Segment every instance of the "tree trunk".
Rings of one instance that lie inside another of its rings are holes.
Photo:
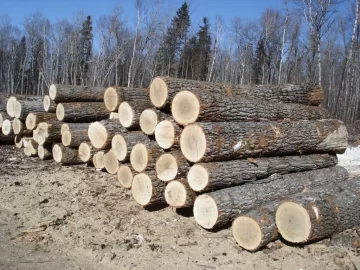
[[[161,148],[165,149],[169,149],[171,148],[172,150],[181,148],[180,147],[180,136],[183,129],[178,125],[171,119],[167,119],[169,120],[164,120],[162,121],[156,126],[155,131],[155,137],[156,141]]]
[[[79,145],[78,152],[79,152],[78,154],[81,160],[87,163],[91,163],[93,159],[94,154],[97,153],[97,150],[92,146],[90,142],[84,141]]]
[[[50,113],[54,113],[56,112],[56,108],[57,104],[52,100],[51,99],[49,95],[45,95],[43,101],[44,111]]]
[[[165,189],[164,193],[165,199],[167,203],[170,206],[177,208],[185,208],[190,207],[193,205],[196,198],[196,194],[189,186],[186,180],[187,179],[181,179],[179,180],[175,180],[168,183]]]
[[[129,162],[130,158],[130,155],[131,151],[136,144],[141,143],[145,144],[146,145],[150,145],[151,143],[150,139],[140,131],[134,131],[132,132],[125,132],[120,134],[116,134],[112,139],[111,143],[111,147],[115,156],[116,156],[119,161],[124,162]]]
[[[190,166],[188,162],[184,156],[182,155],[181,151],[171,151],[173,152],[163,154],[157,159],[156,164],[156,173],[158,178],[163,181],[168,181],[181,178],[186,177],[186,175],[189,171]]]
[[[108,149],[111,147],[111,143],[112,139],[116,134],[120,134],[127,133],[127,130],[120,126],[118,120],[114,119],[115,120],[105,120],[98,122],[91,123],[88,130],[88,136],[93,146],[98,149]]]
[[[183,90],[196,90],[211,93],[215,93],[226,96],[246,98],[254,98],[274,102],[298,103],[308,105],[313,105],[315,106],[321,104],[324,98],[324,92],[321,87],[312,85],[294,85],[290,84],[280,85],[237,85],[188,80],[184,79],[179,79],[168,77],[157,77],[150,83],[150,98],[155,107],[160,108],[169,106],[172,100],[177,93]]]
[[[109,113],[102,102],[89,102],[87,103],[83,102],[81,103],[60,103],[57,105],[56,114],[58,121],[68,122],[85,123],[91,122],[98,121],[109,118]]]
[[[42,122],[53,121],[57,119],[55,113],[41,112],[36,112],[32,113],[29,113],[26,118],[26,128],[29,130],[34,130],[40,122]]]
[[[60,144],[55,144],[52,149],[52,151],[53,157],[55,161],[64,165],[71,165],[80,164],[84,163],[80,158],[78,154],[78,150],[63,146],[63,145],[59,143]]]
[[[348,177],[348,171],[342,167],[338,166],[336,167],[316,170],[283,175],[275,174],[259,183],[255,183],[223,189],[198,196],[194,204],[194,216],[197,223],[205,228],[210,229],[227,225],[237,216],[269,202],[282,199],[288,195],[298,193],[308,189],[328,184],[346,180]]]
[[[269,121],[290,120],[294,121],[303,120],[311,120],[326,119],[330,118],[329,112],[325,109],[320,107],[308,106],[299,104],[283,103],[277,103],[259,100],[261,99],[234,98],[212,94],[200,90],[198,91],[193,90],[192,92],[188,91],[180,91],[174,98],[171,107],[172,115],[175,121],[181,125],[185,125],[193,123],[197,121],[214,122],[224,122],[231,121],[236,122],[249,121],[253,122],[262,121]]]
[[[127,129],[138,130],[140,129],[140,116],[143,111],[144,110],[153,106],[151,104],[150,102],[136,101],[123,101],[119,106],[118,112],[120,124]]]
[[[156,109],[146,109],[141,113],[139,123],[141,129],[144,133],[148,135],[152,135],[155,133],[155,129],[158,123],[161,121],[169,118],[169,115],[166,114]]]
[[[182,131],[180,143],[182,152],[187,159],[192,162],[201,162],[220,161],[250,157],[268,156],[275,155],[288,155],[302,153],[343,153],[347,147],[347,131],[345,126],[340,120],[322,120],[318,121],[304,121],[277,123],[256,122],[238,123],[231,122],[225,123],[200,123],[189,125]]]
[[[61,136],[61,140],[63,145],[67,147],[76,147],[80,145],[83,142],[88,140],[88,134],[87,136],[88,130],[86,129],[78,129],[71,132],[69,131],[65,131]]]
[[[62,123],[61,128],[61,136],[65,131],[69,131],[72,132],[77,130],[81,130],[86,129],[87,131],[91,123]]]
[[[34,101],[25,100],[21,101],[17,101],[15,102],[14,111],[14,116],[19,119],[23,121],[25,121],[28,114],[32,112],[43,112],[43,106],[42,101]]]
[[[190,187],[197,192],[205,192],[217,190],[228,187],[235,186],[250,182],[256,181],[270,176],[275,173],[280,174],[285,174],[317,169],[332,167],[337,164],[337,159],[336,155],[322,154],[315,154],[311,155],[290,156],[261,158],[255,159],[251,158],[247,159],[221,162],[205,163],[199,163],[192,166],[188,172],[187,177]]]
[[[51,99],[56,103],[63,102],[104,102],[104,96],[105,88],[102,87],[86,86],[64,85],[60,84],[52,84],[49,89],[49,95]]]
[[[113,111],[117,110],[121,102],[126,101],[138,101],[149,102],[149,93],[148,89],[136,88],[130,88],[114,86],[115,87],[108,87],[105,92],[104,97],[104,102],[106,107],[109,111]]]
[[[40,145],[49,145],[54,143],[61,142],[61,123],[56,121],[52,121],[54,122],[43,122],[39,123],[37,127],[34,131],[33,133],[34,139]]]

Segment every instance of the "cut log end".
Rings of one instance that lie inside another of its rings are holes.
[[[10,120],[7,119],[3,121],[2,129],[2,133],[6,136],[11,135],[13,131],[12,126],[12,124]]]
[[[133,179],[133,174],[129,166],[125,165],[121,165],[118,170],[117,174],[118,180],[123,187],[130,189],[132,185]]]
[[[149,156],[148,151],[145,145],[141,143],[139,143],[135,145],[131,151],[130,156],[130,162],[134,170],[138,172],[141,172],[145,170],[148,164],[149,160]]]
[[[155,131],[155,138],[159,146],[164,149],[170,149],[173,145],[175,141],[175,129],[173,124],[169,120],[165,120],[163,121],[162,121],[156,126]]]
[[[154,110],[150,109],[146,109],[141,113],[139,121],[140,127],[143,132],[148,135],[153,135],[155,131],[155,129],[158,123],[158,117]]]
[[[4,118],[3,113],[0,113],[0,128],[2,128],[2,124],[4,120]]]
[[[191,124],[193,125],[186,126],[183,131],[180,137],[180,144],[181,150],[186,159],[192,162],[197,162],[201,160],[201,159],[204,155],[206,151],[206,137],[204,132],[201,127],[195,124]]]
[[[92,144],[95,148],[100,149],[104,147],[108,141],[108,134],[106,129],[102,124],[98,122],[93,122],[95,123],[90,124],[88,131],[88,135],[90,140]]]
[[[184,184],[178,181],[170,181],[172,182],[168,183],[165,189],[165,199],[168,204],[173,207],[178,208],[182,208],[186,204],[188,196],[186,186],[185,188]]]
[[[153,190],[152,182],[150,178],[147,174],[143,173],[140,173],[135,176],[132,183],[131,189],[133,197],[137,203],[138,203],[143,206],[144,206],[148,205],[151,201]]]
[[[65,115],[65,111],[64,107],[60,102],[58,105],[57,103],[56,111],[56,115],[58,120],[61,121],[64,119]]]
[[[51,150],[50,152],[47,148],[43,147],[45,146],[40,145],[37,150],[39,158],[43,160],[50,159],[52,156]]]
[[[195,163],[190,169],[187,176],[188,183],[191,188],[195,191],[201,192],[199,191],[201,191],[207,187],[209,182],[209,175],[207,170],[202,165],[196,164]]]
[[[14,139],[14,141],[16,148],[22,148],[23,146],[23,137],[20,135],[16,135]]]
[[[237,218],[233,221],[232,228],[232,233],[235,240],[240,246],[247,250],[253,251],[258,249],[261,244],[262,238],[262,232],[260,227],[256,221],[249,217],[241,216]]]
[[[176,176],[178,172],[178,166],[176,158],[171,154],[170,153],[166,153],[162,155],[161,155],[157,161],[156,164],[156,170],[157,176],[160,180],[165,181],[169,181],[175,179]]]
[[[19,135],[24,129],[24,125],[23,124],[19,119],[15,118],[13,121],[12,125],[13,131],[15,135]]]
[[[56,86],[57,85],[53,84],[49,87],[49,96],[51,100],[55,100],[56,98],[56,93],[57,91]]]
[[[119,134],[116,134],[112,139],[111,145],[113,150],[114,154],[119,161],[124,161],[126,158],[128,154],[127,148],[127,144],[123,136]]]
[[[199,115],[200,111],[200,103],[198,99],[194,94],[189,91],[182,91],[175,95],[175,96],[172,102],[171,108],[173,117],[176,122],[182,125],[187,125],[195,122],[197,119]]]
[[[57,144],[55,144],[52,149],[52,152],[54,160],[59,163],[62,161],[62,151],[61,147]]]
[[[14,117],[16,118],[20,118],[22,113],[22,106],[20,102],[19,101],[15,101],[14,104]]]
[[[29,113],[26,118],[25,124],[27,129],[30,130],[32,130],[36,128],[36,114],[30,113]]]
[[[68,129],[68,131],[64,131],[66,132],[62,133],[61,138],[62,144],[65,146],[69,146],[71,145],[72,137],[71,133]]]
[[[201,226],[206,229],[212,229],[215,225],[218,219],[219,215],[217,205],[213,198],[205,194],[197,197],[194,204],[193,210],[195,219],[197,223]]]
[[[100,151],[95,154],[94,153],[93,159],[93,163],[95,168],[98,169],[104,169],[104,151]]]
[[[49,111],[51,104],[51,100],[49,95],[45,95],[43,99],[43,101],[44,111],[47,112]]]
[[[61,130],[60,131],[61,135],[66,131],[70,130],[70,129],[68,124],[65,123],[61,125]]]
[[[104,101],[106,108],[110,111],[115,111],[118,107],[120,101],[118,96],[117,89],[114,87],[109,87],[105,90],[104,97]]]
[[[92,157],[92,152],[90,146],[85,142],[84,142],[80,144],[78,150],[80,159],[85,162],[89,162]],[[63,143],[64,145],[64,142]]]
[[[155,107],[160,108],[164,107],[168,98],[168,88],[166,84],[161,78],[157,77],[158,78],[154,78],[150,85],[150,99],[152,103]]]
[[[112,150],[109,150],[108,152],[104,154],[103,160],[104,162],[104,166],[107,172],[114,175],[115,174],[118,172],[119,166],[119,162],[115,155],[114,154]]]
[[[134,121],[134,111],[131,107],[130,104],[125,101],[120,103],[119,110],[118,115],[119,113],[119,119],[120,123],[123,127],[127,128],[131,127]]]
[[[12,117],[14,117],[14,110],[15,102],[18,100],[13,96],[12,96],[7,100],[6,109],[7,113]]]
[[[278,228],[279,232],[285,240],[294,243],[299,243],[306,242],[310,236],[311,232],[311,222],[310,217],[306,209],[300,205],[292,202],[283,202],[278,208],[276,212],[276,225]]]

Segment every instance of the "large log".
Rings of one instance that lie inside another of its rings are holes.
[[[49,89],[49,95],[52,100],[57,103],[62,102],[102,102],[104,99],[104,93],[105,89],[103,87],[85,86],[61,85],[63,84],[52,84]]]
[[[32,136],[32,130],[28,130],[25,125],[22,121],[16,118],[14,118],[12,124],[12,128],[15,135],[21,135],[29,137]]]
[[[44,111],[50,113],[54,113],[56,112],[56,108],[57,104],[52,100],[51,99],[49,95],[45,95],[43,101],[43,103]]]
[[[55,113],[39,112],[32,112],[34,113],[29,113],[26,118],[25,125],[26,123],[26,128],[29,130],[34,130],[40,122],[55,121],[56,119],[56,115]]]
[[[119,167],[119,162],[118,160],[111,149],[105,153],[104,156],[103,160],[104,162],[104,166],[107,172],[114,175],[115,174],[117,174]]]
[[[304,190],[313,188],[340,181],[345,181],[348,177],[348,171],[342,167],[335,167],[283,175],[275,174],[259,183],[254,182],[249,184],[223,189],[198,196],[195,201],[193,210],[195,219],[198,224],[205,228],[210,229],[227,225],[237,216],[269,202],[282,199],[290,194],[300,193]]]
[[[347,131],[345,126],[340,120],[320,120],[318,121],[300,121],[279,123],[269,122],[250,122],[236,123],[232,122],[224,123],[217,122],[209,123],[198,123],[189,125],[185,127],[181,135],[180,140],[181,151],[188,160],[192,162],[200,162],[219,161],[251,157],[281,155],[288,155],[302,153],[343,153],[347,147]]]
[[[129,189],[131,188],[133,179],[135,173],[132,169],[130,164],[121,164],[119,168],[117,174],[118,180],[121,185],[126,188]]]
[[[62,164],[67,165],[71,165],[80,164],[84,163],[80,158],[78,154],[78,150],[63,146],[63,145],[59,143],[60,144],[55,144],[52,149],[52,154],[55,161]]]
[[[60,134],[61,127],[61,123],[56,121],[51,121],[53,122],[43,122],[39,123],[37,127],[34,131],[33,133],[34,139],[35,140],[37,141],[39,145],[49,145],[54,143],[61,142],[61,132]]]
[[[139,122],[141,130],[146,134],[149,135],[153,135],[155,131],[155,129],[158,123],[163,120],[167,119],[170,117],[168,115],[156,109],[146,109],[141,113]]]
[[[92,163],[94,154],[97,153],[97,150],[92,146],[90,142],[85,142],[87,141],[80,143],[78,150],[79,153],[78,154],[81,160],[87,163]]]
[[[42,112],[43,110],[43,104],[41,100],[23,100],[21,101],[15,101],[14,112],[14,117],[15,117],[23,121],[25,121],[28,114],[32,112]]]
[[[205,93],[216,93],[223,96],[247,98],[255,98],[275,102],[298,103],[309,105],[317,105],[321,104],[324,98],[324,91],[320,86],[304,85],[294,85],[290,84],[280,85],[238,85],[218,83],[190,80],[167,77],[155,77],[150,85],[150,98],[155,107],[162,108],[170,104],[171,101],[177,93],[183,90],[203,91]]]
[[[149,93],[148,89],[133,88],[129,88],[116,86],[111,86],[106,89],[103,98],[104,96],[104,102],[106,107],[109,111],[113,111],[117,110],[121,102],[126,101],[143,101],[148,102],[149,100]]]
[[[128,129],[136,130],[140,129],[140,116],[143,111],[148,108],[152,107],[150,101],[143,101],[134,100],[130,101],[124,101],[120,104],[118,109],[118,113],[120,124],[124,127]]]
[[[147,206],[161,204],[165,203],[165,198],[164,194],[166,183],[157,179],[154,175],[147,173],[142,173],[138,174],[134,177],[131,188],[132,195],[136,202],[143,206]]]
[[[98,149],[107,149],[111,147],[111,142],[113,137],[117,134],[123,134],[127,132],[127,130],[120,125],[118,121],[119,120],[114,119],[112,120],[105,120],[98,122],[91,123],[88,129],[88,136],[93,146]]]
[[[277,209],[276,214],[276,224],[281,235],[286,240],[293,243],[302,243],[319,240],[359,225],[360,215],[360,178],[346,181],[343,183],[338,183],[334,189],[333,185],[321,187],[313,191],[294,195],[282,202]]]
[[[132,132],[127,132],[119,134],[117,134],[112,138],[111,145],[113,152],[119,161],[124,162],[128,162],[130,159],[130,154],[133,147],[138,143],[143,143],[147,145],[151,142],[149,138],[140,131],[134,131]]]
[[[75,129],[77,130],[69,131],[65,131],[61,136],[61,140],[63,145],[69,147],[76,147],[78,146],[83,142],[88,140],[88,130],[86,129]]]
[[[56,114],[58,121],[69,122],[84,123],[98,121],[109,118],[109,113],[102,102],[83,102],[81,103],[61,103],[57,104]]]
[[[299,104],[283,103],[277,103],[265,101],[258,99],[241,98],[237,99],[207,93],[200,90],[201,91],[181,91],[175,96],[171,104],[172,115],[175,121],[181,125],[187,125],[197,121],[210,122],[223,122],[232,121],[234,122],[249,121],[255,122],[260,121],[277,121],[287,119],[292,121],[305,120],[311,120],[326,119],[330,118],[329,112],[325,109],[320,107],[308,106]]]
[[[195,192],[203,192],[212,191],[228,187],[240,185],[245,183],[259,180],[268,177],[274,173],[283,174],[292,173],[323,168],[332,167],[337,164],[337,159],[336,155],[322,154],[314,154],[310,155],[289,156],[279,157],[275,157],[252,159],[235,160],[231,161],[204,163],[199,163],[192,166],[187,175],[187,179],[190,186]]]
[[[15,104],[17,100],[15,96],[12,96],[7,99],[6,108],[6,110],[7,114],[11,117],[15,117],[14,114],[14,112]]]
[[[160,180],[164,181],[168,181],[172,180],[176,178],[181,179],[179,178],[184,178],[189,171],[189,169],[190,165],[186,159],[182,154],[180,151],[172,151],[174,152],[166,153],[163,154],[157,159],[156,164],[156,168],[155,166],[157,176]]]
[[[156,126],[155,133],[155,138],[159,146],[164,149],[179,149],[180,145],[180,137],[182,130],[173,120],[163,120]]]
[[[194,203],[196,197],[196,193],[188,186],[186,179],[182,179],[178,180],[175,180],[168,183],[166,187],[164,192],[166,201],[169,206],[171,206],[175,208],[184,208],[191,207]]]
[[[130,162],[132,166],[133,169],[138,172],[141,172],[145,170],[154,170],[156,166],[156,161],[159,156],[164,153],[163,149],[159,148],[155,142],[150,143],[152,144],[147,145],[143,143],[139,143],[134,146],[131,151],[130,156]]]

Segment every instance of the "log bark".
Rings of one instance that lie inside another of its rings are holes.
[[[71,165],[80,164],[84,163],[80,158],[78,154],[78,150],[63,146],[63,145],[59,143],[60,144],[55,144],[52,149],[52,154],[55,161],[64,165]]]
[[[29,130],[34,130],[40,122],[56,121],[55,120],[57,119],[55,113],[39,112],[32,112],[27,115],[25,125],[26,123],[26,128]]]
[[[139,122],[141,130],[146,134],[148,135],[152,135],[155,133],[155,129],[158,123],[161,121],[169,118],[169,115],[162,112],[156,109],[152,108],[151,109],[147,109],[145,110],[141,113]]]
[[[166,77],[157,77],[150,83],[150,98],[155,107],[160,108],[166,107],[171,101],[177,93],[183,90],[195,90],[202,91],[205,93],[216,93],[223,96],[247,98],[256,98],[273,102],[297,103],[316,106],[322,103],[324,96],[324,91],[320,86],[312,85],[294,85],[290,84],[280,85],[238,85],[219,83],[207,82]]]
[[[132,149],[136,144],[141,143],[142,143],[146,145],[150,145],[151,143],[150,139],[140,131],[134,131],[132,132],[127,132],[119,134],[116,134],[112,139],[111,143],[111,147],[117,159],[122,162],[129,162],[130,158],[130,154]]]
[[[111,146],[111,142],[113,137],[117,134],[123,134],[128,133],[126,129],[120,126],[118,120],[114,119],[115,120],[105,120],[98,122],[91,123],[88,130],[88,136],[93,146],[97,149],[109,149]]]
[[[254,183],[223,189],[198,196],[194,204],[194,215],[196,222],[204,228],[211,229],[228,225],[234,218],[240,214],[245,213],[262,205],[276,200],[280,200],[289,195],[301,192],[306,189],[310,189],[332,183],[348,179],[348,171],[342,167],[339,166],[335,167],[316,170],[283,175],[275,174],[259,183]]]
[[[79,145],[78,152],[80,153],[78,153],[81,160],[87,163],[92,163],[94,154],[97,153],[97,150],[92,146],[90,142],[84,141]]]
[[[14,138],[14,143],[16,148],[20,148],[19,149],[23,147],[23,136],[21,135],[16,135]],[[7,138],[9,136],[4,136],[2,137]],[[0,142],[2,138],[1,136],[0,136]],[[0,134],[1,135],[3,134]]]
[[[88,129],[90,125],[90,123],[62,123],[61,128],[61,136],[65,131],[69,131],[72,132],[76,130]]]
[[[11,118],[15,117],[15,105],[18,103],[16,102],[27,101],[31,102],[34,101],[41,101],[42,97],[38,96],[34,96],[18,95],[11,95],[13,96],[9,96],[6,101],[6,111]]]
[[[328,186],[324,186],[303,194],[296,194],[284,200],[277,209],[276,214],[276,224],[280,233],[285,240],[294,243],[305,243],[310,241],[314,241],[329,237],[344,230],[352,228],[359,225],[360,215],[360,206],[359,202],[360,198],[360,179],[358,178],[339,183],[335,183]]]
[[[226,123],[197,123],[186,126],[181,135],[180,144],[182,152],[187,159],[192,162],[202,162],[219,161],[252,157],[280,155],[288,155],[302,153],[343,153],[347,147],[347,131],[345,126],[340,120],[320,120],[318,121],[300,121],[280,123],[253,122],[239,123],[230,122]]]
[[[3,122],[6,118],[6,113],[2,112],[0,112],[0,128],[2,128],[2,124]]]
[[[48,146],[39,145],[37,150],[39,158],[43,160],[48,160],[52,159],[53,155],[52,157],[52,148],[49,144]]]
[[[228,187],[240,185],[246,183],[260,180],[270,176],[275,173],[282,174],[294,173],[304,171],[332,167],[337,164],[337,159],[336,155],[322,154],[314,154],[310,155],[290,156],[252,159],[252,158],[242,160],[226,161],[222,162],[200,163],[196,164],[191,167],[187,175],[187,179],[191,188],[197,192],[202,192],[213,191]]]
[[[33,131],[34,140],[38,142],[39,145],[50,145],[54,143],[61,142],[61,123],[57,121],[53,121],[51,122],[42,122],[38,124],[37,128]]]
[[[116,86],[112,86],[107,88],[104,94],[104,101],[106,108],[110,111],[116,111],[118,108],[121,102],[126,101],[136,101],[134,100],[140,101],[149,102],[149,93],[148,89],[132,88],[122,87]]]
[[[2,129],[0,127],[0,144],[4,145],[13,144],[15,139],[15,135],[14,134],[10,135],[5,135],[2,133]]]
[[[157,176],[160,180],[165,181],[170,181],[176,179],[185,178],[187,173],[189,172],[190,164],[182,154],[181,151],[171,151],[173,152],[163,154],[157,159],[156,164],[156,168],[155,166]]]
[[[179,149],[180,147],[180,136],[183,129],[179,126],[171,119],[161,121],[156,127],[155,132],[155,138],[159,146],[164,149]]]
[[[85,86],[61,85],[63,84],[52,84],[49,89],[49,95],[52,100],[57,103],[62,102],[102,102],[104,99],[104,93],[105,89],[103,87]]]
[[[41,100],[24,100],[20,101],[16,101],[15,103],[14,110],[14,117],[15,117],[23,121],[25,121],[28,114],[32,112],[42,112],[43,110],[43,104]]]
[[[44,111],[50,113],[54,113],[56,112],[56,108],[57,104],[52,100],[51,99],[49,95],[45,95],[43,101],[43,103]]]
[[[84,102],[80,103],[61,103],[57,104],[56,115],[59,121],[67,122],[72,123],[70,122],[81,123],[88,123],[105,119],[109,119],[109,113],[102,102]]]
[[[181,125],[187,125],[197,121],[208,122],[225,122],[230,121],[234,122],[249,121],[253,122],[262,121],[277,121],[286,119],[291,121],[329,119],[331,114],[325,109],[320,107],[308,106],[299,104],[283,103],[277,103],[265,101],[258,99],[241,98],[237,99],[222,96],[211,93],[206,93],[202,91],[193,91],[181,91],[173,99],[171,107],[172,115],[175,121]]]
[[[190,207],[193,205],[196,198],[196,194],[189,186],[186,180],[187,179],[178,179],[180,180],[175,180],[168,183],[166,187],[164,192],[166,201],[169,206],[171,206],[175,208],[185,208]]]
[[[156,161],[160,156],[160,155],[164,153],[163,149],[159,148],[155,142],[151,142],[148,146],[143,143],[139,143],[134,146],[131,151],[130,156],[130,162],[134,170],[140,173],[141,172],[145,170],[151,171],[155,170],[156,165]]]
[[[132,170],[131,164],[127,163],[127,164],[121,164],[118,170],[117,175],[119,183],[125,188],[130,189],[132,185],[133,178],[136,173],[133,169]]]
[[[143,111],[148,108],[152,107],[150,101],[143,101],[133,100],[131,101],[124,101],[120,103],[118,110],[119,120],[121,125],[126,128],[128,129],[135,130],[139,130],[140,128],[140,116]]]
[[[69,147],[76,147],[78,146],[83,142],[88,140],[88,130],[86,129],[75,129],[77,130],[69,131],[65,131],[61,136],[61,140],[63,145]]]

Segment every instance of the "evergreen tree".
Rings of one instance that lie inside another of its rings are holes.
[[[266,56],[264,40],[261,37],[259,41],[258,41],[255,53],[255,59],[253,60],[252,75],[252,83],[256,84],[260,84],[262,83],[263,71],[263,67],[265,60],[265,56]]]
[[[203,18],[203,25],[199,27],[201,28],[197,34],[198,38],[197,39],[197,43],[195,52],[196,54],[196,58],[197,80],[206,80],[208,74],[208,70],[210,61],[211,53],[211,45],[210,26],[207,17]]]
[[[92,52],[92,44],[93,40],[92,25],[91,16],[87,16],[87,18],[84,22],[82,26],[80,44],[80,64],[81,80],[81,84],[86,86],[89,82],[88,83],[89,77],[89,62],[91,58]]]
[[[25,68],[24,64],[26,55],[26,38],[27,37],[23,36],[20,41],[16,48],[15,62],[14,65],[15,80],[16,84],[15,88],[15,92],[20,93],[23,88],[23,79],[22,77],[23,73],[23,69]]]

